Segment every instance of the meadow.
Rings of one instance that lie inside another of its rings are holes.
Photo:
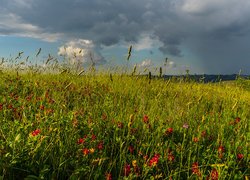
[[[250,80],[239,79],[231,82],[207,83],[197,83],[185,78],[173,79],[154,78],[147,76],[137,76],[120,73],[84,72],[80,75],[64,72],[55,74],[30,72],[20,73],[13,71],[2,71],[0,77],[0,179],[104,179],[108,180],[115,179],[208,179],[212,180],[223,179],[249,179],[250,173],[250,130],[249,126],[250,112]]]

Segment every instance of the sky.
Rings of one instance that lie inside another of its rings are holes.
[[[96,65],[121,65],[127,63],[126,59],[129,45],[133,46],[130,62],[131,67],[136,64],[140,67],[165,67],[165,74],[183,74],[188,68],[191,74],[228,74],[237,73],[241,70],[243,74],[250,74],[250,0],[244,0],[125,0],[10,0],[0,0],[0,57],[15,57],[20,51],[24,51],[23,57],[28,56],[34,57],[40,47],[42,48],[41,57],[35,61],[43,61],[49,54],[59,58],[69,58],[73,61],[80,61],[84,64],[88,64],[91,59],[95,61]],[[167,65],[164,59],[168,58]]]

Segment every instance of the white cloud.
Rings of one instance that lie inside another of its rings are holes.
[[[138,41],[138,42],[133,45],[133,48],[138,51],[143,50],[145,50],[152,49],[152,48],[161,46],[162,44],[155,36],[153,39],[153,37],[147,34],[143,34],[139,40]]]
[[[139,67],[144,68],[148,68],[152,66],[153,64],[151,59],[147,59],[143,61],[139,64]]]
[[[164,64],[168,69],[172,69],[176,68],[177,65],[176,64],[174,61],[166,61],[168,62]]]
[[[92,61],[95,63],[100,64],[105,63],[105,61],[103,57],[96,51],[95,52],[95,47],[93,42],[91,40],[79,39],[80,40],[71,41],[67,42],[64,46],[59,47],[58,54],[58,55],[63,56],[64,56],[71,61],[69,62],[73,64],[75,63],[79,63],[83,65],[83,64],[88,63],[92,63]]]
[[[40,39],[44,41],[50,42],[54,42],[59,39],[62,35],[61,33],[49,33],[45,32],[42,28],[39,28],[39,27],[29,23],[23,22],[21,18],[15,14],[11,13],[6,14],[5,15],[3,11],[1,14],[0,12],[0,20],[1,18],[0,25],[0,35],[11,35],[23,37],[28,37],[33,38]]]
[[[193,13],[195,14],[202,13],[206,12],[210,10],[215,10],[221,7],[224,3],[228,1],[229,0],[219,0],[221,1],[215,0],[201,0],[203,1],[197,0],[185,0],[182,6],[182,10],[189,13]]]
[[[211,30],[217,28],[231,25],[233,23],[244,23],[249,21],[250,11],[250,1],[246,0],[181,0],[182,3],[177,7],[177,13],[181,15],[183,19],[187,19],[192,21],[194,23],[191,25],[199,25],[203,24],[204,29]]]

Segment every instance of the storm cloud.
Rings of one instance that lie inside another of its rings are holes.
[[[65,42],[69,42],[73,39],[83,39],[90,40],[97,46],[103,47],[125,43],[132,43],[145,42],[148,44],[157,44],[160,51],[167,56],[177,57],[184,60],[188,58],[184,50],[185,48],[200,61],[206,73],[236,73],[242,68],[249,74],[250,66],[249,58],[250,54],[249,48],[250,42],[250,1],[246,0],[138,0],[129,0],[125,1],[119,0],[45,0],[0,0],[2,6],[0,16],[0,35],[16,35],[33,37],[48,41],[64,40]],[[145,46],[136,46],[139,50]],[[8,25],[9,19],[13,26]],[[160,43],[153,43],[149,41],[156,41]],[[140,40],[143,36],[144,41]],[[13,24],[17,24],[16,28]]]

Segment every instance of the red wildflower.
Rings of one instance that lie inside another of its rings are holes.
[[[118,128],[122,129],[124,125],[122,122],[118,122],[117,124]]]
[[[41,130],[40,132],[40,129],[37,129],[32,132],[32,136],[36,136],[40,134]]]
[[[219,176],[218,172],[215,168],[211,171],[210,176],[208,179],[211,180],[218,180],[218,176]]]
[[[192,164],[192,173],[195,174],[199,176],[201,175],[200,172],[198,165],[198,162],[196,162]]]
[[[168,128],[165,133],[165,134],[170,135],[173,133],[173,128]]]
[[[130,172],[131,172],[131,168],[129,164],[126,164],[124,167],[124,176],[129,176]]]
[[[3,104],[0,104],[0,110],[4,109],[3,108]]]
[[[149,165],[150,166],[154,166],[152,167],[156,166],[158,162],[158,158],[154,157],[151,159],[150,158]]]
[[[220,158],[224,157],[223,156],[223,152],[225,152],[225,149],[221,144],[218,148],[219,159]]]
[[[243,159],[244,157],[244,155],[242,154],[237,154],[237,158],[239,161]]]
[[[96,140],[96,135],[93,134],[91,137],[92,142],[93,141]]]
[[[39,109],[40,107],[40,110],[44,110],[45,106],[44,108],[44,105],[40,105]]]
[[[159,154],[155,154],[150,160],[149,162],[149,166],[153,166],[153,167],[157,165],[159,161],[160,155]]]
[[[102,140],[101,142],[98,143],[97,148],[98,150],[102,150],[104,148],[104,144]]]
[[[131,144],[128,148],[129,151],[132,155],[134,151],[135,150],[133,146]]]
[[[225,152],[225,149],[221,144],[218,148],[218,152],[221,153]]]
[[[89,149],[85,148],[82,150],[82,152],[84,155],[85,156],[89,154]]]
[[[168,160],[171,162],[173,162],[175,158],[173,154],[171,153],[169,154],[168,155]]]
[[[236,117],[235,120],[235,124],[239,123],[241,119],[242,118]]]
[[[146,115],[144,115],[143,118],[143,122],[147,124],[149,123],[149,117]]]
[[[198,137],[194,137],[193,140],[196,144],[199,140],[199,138]]]
[[[106,180],[112,180],[112,177],[111,173],[106,173],[105,178],[106,176]]]
[[[207,133],[206,134],[206,130],[205,130],[201,132],[201,136],[204,138],[205,137]]]
[[[84,138],[81,138],[77,140],[77,144],[84,144],[85,140]]]

